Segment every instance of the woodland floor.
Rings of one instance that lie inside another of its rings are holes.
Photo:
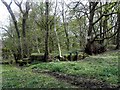
[[[79,88],[114,88],[117,86],[113,86],[103,82],[99,80],[94,79],[90,79],[84,78],[79,76],[79,77],[72,75],[68,75],[61,73],[56,72],[52,72],[46,71],[42,72],[36,71],[32,71],[35,73],[42,73],[43,75],[43,73],[51,76],[56,78],[57,80],[62,81],[68,83],[72,85],[74,85]]]
[[[118,83],[118,67],[119,61],[118,63],[119,57],[119,55],[118,51],[113,51],[115,52],[109,52],[102,54],[94,56],[91,56],[83,60],[71,62],[59,62],[41,63],[37,64],[29,65],[25,67],[18,67],[10,65],[2,65],[2,87],[5,88],[114,88],[119,87]]]

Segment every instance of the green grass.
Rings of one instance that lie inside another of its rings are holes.
[[[45,74],[35,73],[32,72],[28,70],[24,69],[22,70],[17,68],[13,66],[7,65],[3,65],[2,72],[2,77],[3,75],[2,80],[3,89],[4,88],[69,88],[67,87],[72,88],[76,87],[74,86],[73,86],[67,83],[59,81],[52,77]]]
[[[32,69],[37,69],[41,71],[47,70],[57,72],[63,73],[71,75],[79,76],[87,78],[96,79],[101,80],[107,83],[117,85],[118,81],[118,55],[119,57],[118,52],[109,52],[111,53],[106,53],[94,56],[92,56],[88,57],[83,60],[75,62],[76,61],[72,62],[69,61],[65,62],[52,62],[42,63],[31,65],[21,70],[20,68],[16,68],[15,66],[7,65],[2,65],[2,73],[0,73],[3,77],[2,78],[2,82],[3,88],[71,88],[76,87],[62,81],[59,81],[55,79],[55,78],[48,75],[47,74],[35,73],[32,72]]]
[[[118,52],[113,52],[115,53],[106,53],[99,55],[88,57],[85,59],[80,61],[74,62],[53,62],[45,63],[41,63],[34,65],[32,65],[28,68],[31,69],[37,69],[42,71],[47,70],[57,72],[68,74],[72,75],[79,76],[87,78],[93,78],[104,81],[105,82],[111,84],[115,84],[115,86],[118,82]]]

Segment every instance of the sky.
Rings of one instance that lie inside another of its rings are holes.
[[[7,10],[2,3],[1,0],[0,1],[0,26],[1,28],[4,24],[4,23],[8,22],[4,20],[7,20],[7,18],[9,14],[8,15]],[[0,28],[0,40],[1,38],[2,30]]]
[[[7,12],[6,14],[7,10],[4,5],[3,5],[1,1],[0,2],[0,24],[4,22],[4,20],[8,17],[8,13]]]
[[[0,2],[0,27],[2,23],[3,26],[4,22],[7,22],[5,21],[9,14],[7,11],[7,10],[4,5],[3,5],[1,1]]]

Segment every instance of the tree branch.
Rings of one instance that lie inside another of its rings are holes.
[[[9,8],[11,6],[12,2],[12,0],[11,1],[9,5]]]
[[[25,6],[26,4],[26,11],[27,13],[30,9],[30,6],[28,1],[27,0]]]
[[[11,4],[8,5],[7,2],[6,2],[3,0],[1,0],[2,2],[6,7],[8,11],[11,16],[14,23],[15,28],[17,33],[18,38],[20,38],[20,33],[17,25],[17,21],[13,12],[10,6]]]
[[[108,6],[112,4],[113,4],[111,7],[111,8],[115,6],[117,3],[118,2],[113,2],[111,3],[107,4],[109,5],[103,4],[103,5],[96,8],[95,10],[97,10],[102,7]]]
[[[66,5],[69,9],[73,9],[75,11],[84,13],[87,17],[89,19],[88,13],[86,11],[78,10],[76,10],[76,9],[79,4],[83,6],[84,10],[86,9],[84,8],[86,8],[84,4],[80,2],[75,2],[78,3],[74,6],[76,7],[70,8],[70,6],[66,4]]]
[[[107,39],[109,39],[116,35],[118,32],[117,30],[114,34],[109,37],[106,37],[100,40],[93,40],[96,41],[101,41]]]
[[[117,12],[111,12],[113,13],[105,14],[101,15],[98,19],[98,20],[95,21],[92,25],[96,24],[103,16],[108,16],[113,14],[117,14]]]
[[[24,13],[22,9],[21,5],[23,1],[23,0],[20,1],[22,2],[18,2],[17,0],[14,0],[15,3],[19,8],[21,12],[21,13],[25,14]]]
[[[110,29],[100,34],[98,34],[94,37],[94,39],[90,42],[99,41],[99,40],[95,40],[97,37],[100,36],[101,34],[105,34],[106,32],[109,32],[111,29],[117,26],[116,25],[118,24],[117,23],[113,26]],[[101,41],[108,38],[109,39],[108,37],[107,38],[103,38]],[[116,32],[115,32],[116,33]],[[114,35],[114,34],[113,35]],[[116,35],[116,34],[115,34]]]
[[[94,2],[93,5],[92,10],[91,8],[90,13],[94,10],[95,12],[95,7],[97,6],[98,2]]]
[[[2,27],[0,27],[2,29],[6,31],[11,38],[13,38],[13,37],[6,28]]]

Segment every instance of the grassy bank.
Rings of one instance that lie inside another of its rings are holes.
[[[42,72],[47,71],[62,73],[69,75],[71,75],[85,78],[90,79],[96,79],[112,85],[117,85],[118,83],[118,54],[119,56],[118,52],[108,52],[110,53],[105,53],[100,55],[92,56],[88,57],[83,60],[77,61],[77,62],[75,61],[53,62],[42,63],[31,65],[28,66],[23,68],[19,67],[20,68],[10,65],[2,65],[2,82],[3,88],[69,88],[67,87],[71,88],[75,87],[75,86],[57,79],[54,77],[47,74],[39,73],[33,73],[32,70],[34,69]]]
[[[2,73],[2,77],[3,75],[2,80],[2,87],[5,88],[66,88],[70,87],[71,88],[76,87],[71,85],[70,84],[59,81],[52,77],[44,74],[40,74],[34,73],[30,71],[23,69],[22,70],[13,66],[7,65],[3,65],[2,68],[3,66]]]
[[[57,62],[41,63],[33,65],[30,66],[29,69],[36,69],[41,71],[48,70],[50,71],[63,73],[71,75],[79,76],[92,79],[96,79],[100,80],[109,84],[116,85],[117,85],[118,81],[118,52],[112,52],[108,53],[105,53],[100,55],[92,56],[89,57],[83,60],[75,62]]]

